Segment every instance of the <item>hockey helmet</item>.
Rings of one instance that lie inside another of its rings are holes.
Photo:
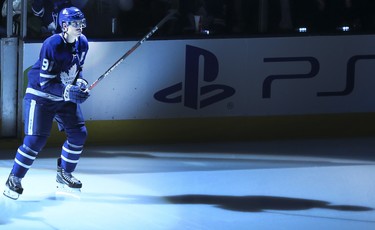
[[[72,25],[71,24],[75,27],[82,26],[82,27],[86,27],[86,20],[83,13],[78,8],[74,7],[68,7],[70,8],[65,8],[60,11],[58,19],[59,24],[62,29],[63,27],[63,23],[67,23],[68,25]]]

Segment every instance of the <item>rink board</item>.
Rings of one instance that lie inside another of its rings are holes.
[[[275,139],[282,139],[346,137],[354,137],[373,136],[375,128],[374,118],[374,114],[342,114],[338,115],[316,115],[296,116],[274,117],[252,117],[218,118],[178,119],[142,120],[100,121],[87,121],[88,134],[88,145],[144,144],[167,143],[211,142],[266,140]],[[61,145],[64,139],[64,134],[57,131],[57,127],[54,127],[49,143],[52,146]]]
[[[335,135],[351,134],[358,135],[368,135],[373,125],[372,119],[375,108],[374,74],[375,48],[372,43],[375,37],[371,35],[351,36],[338,36],[220,39],[176,40],[149,40],[141,46],[92,90],[90,99],[81,106],[89,126],[93,131],[90,137],[92,141],[123,139],[131,141],[188,140],[234,139],[238,140],[261,137]],[[101,42],[90,41],[90,48],[84,68],[84,76],[91,84],[134,45],[136,41],[123,41]],[[23,67],[25,72],[32,65],[42,43],[25,43],[24,48],[24,60]],[[105,134],[96,138],[97,133]]]

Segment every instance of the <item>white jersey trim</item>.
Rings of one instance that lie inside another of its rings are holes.
[[[53,75],[40,73],[40,77],[45,78],[52,79],[56,77],[58,75]]]
[[[31,104],[30,105],[28,121],[27,132],[28,135],[33,135],[34,116],[35,110],[36,102],[35,100],[31,100]]]
[[[27,88],[26,90],[26,94],[27,93],[38,96],[44,98],[48,99],[52,101],[64,101],[63,97],[61,97],[50,94],[36,90],[31,88]]]

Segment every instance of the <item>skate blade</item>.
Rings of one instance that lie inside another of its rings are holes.
[[[20,194],[19,194],[8,188],[5,188],[4,193],[3,191],[3,195],[11,199],[16,200],[19,198]]]
[[[80,188],[72,188],[64,184],[58,183],[57,184],[57,189],[55,193],[56,197],[60,197],[62,198],[66,197],[71,198],[80,199],[81,192]]]

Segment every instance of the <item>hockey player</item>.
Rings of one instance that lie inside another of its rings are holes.
[[[57,175],[56,180],[58,184],[79,190],[82,186],[82,183],[72,175],[78,163],[87,135],[84,119],[79,104],[83,103],[89,96],[87,89],[88,83],[82,77],[82,67],[84,63],[88,49],[88,42],[86,38],[82,33],[82,29],[86,27],[86,21],[83,13],[76,7],[64,8],[59,14],[59,24],[62,29],[62,33],[53,35],[45,40],[40,52],[39,58],[28,73],[28,84],[24,100],[24,122],[25,136],[22,144],[18,149],[14,161],[13,167],[7,180],[4,195],[13,199],[18,199],[23,191],[21,180],[32,165],[38,154],[46,144],[54,119],[56,120],[60,131],[65,131],[67,138],[62,147],[61,155],[57,162]]]

